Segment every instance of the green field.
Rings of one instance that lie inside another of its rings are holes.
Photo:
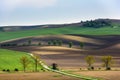
[[[20,31],[6,32],[0,32],[0,41],[8,40],[18,38],[30,36],[46,35],[51,35],[52,34],[56,35],[61,34],[76,34],[91,35],[120,35],[120,27],[114,28],[110,27],[96,28],[91,28],[85,27],[87,28],[80,27],[76,27],[70,26],[72,27],[68,27],[54,28],[46,28],[40,29],[28,30]]]
[[[15,67],[16,68],[19,70],[23,70],[23,68],[20,62],[20,58],[23,56],[27,56],[29,59],[31,63],[31,65],[30,63],[27,69],[28,70],[34,70],[33,60],[32,60],[31,56],[24,52],[12,51],[13,50],[0,49],[0,70],[7,69],[11,69],[9,70],[14,71]]]

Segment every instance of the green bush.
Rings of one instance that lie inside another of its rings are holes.
[[[72,42],[69,42],[69,48],[72,48],[73,44]]]
[[[4,69],[1,71],[5,72],[7,70]]]
[[[10,72],[10,70],[8,69],[5,71]]]
[[[14,70],[14,71],[18,72],[19,71],[16,67]]]

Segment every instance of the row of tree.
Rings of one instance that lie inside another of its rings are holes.
[[[11,47],[18,46],[32,46],[36,44],[32,44],[32,40],[28,40],[26,44],[24,43],[23,45],[19,45],[16,43],[11,44],[9,43],[1,44],[1,47],[9,47],[13,46]],[[52,41],[48,41],[47,45],[48,43],[48,46],[62,46],[63,45],[63,41],[61,40],[50,40]],[[74,44],[73,42],[68,42],[69,49],[70,48],[72,48]],[[85,47],[84,46],[84,43],[83,42],[79,42],[80,49],[81,48]],[[37,45],[40,46],[42,45],[40,41]]]
[[[24,56],[23,55],[20,59],[20,63],[22,64],[24,72],[26,71],[26,69],[30,63],[32,63],[28,57]],[[39,63],[40,59],[40,57],[36,55],[32,56],[32,58],[34,62],[33,61],[35,68],[36,73],[38,70],[38,66],[42,67],[41,64]],[[43,69],[44,68],[42,68],[42,69]]]
[[[106,70],[111,70],[111,65],[113,62],[112,56],[103,56],[102,59],[101,59],[103,63],[103,65],[106,68]],[[20,62],[22,64],[24,72],[26,71],[26,69],[30,63],[30,59],[28,57],[24,56],[20,58]],[[87,56],[87,57],[85,57],[86,62],[88,64],[88,68],[89,70],[93,70],[94,68],[93,65],[95,63],[95,60],[93,56]],[[34,62],[34,66],[35,66],[35,71],[38,71],[38,65],[40,65],[40,57],[39,56],[32,56],[32,58]],[[53,63],[53,69],[58,69],[57,66],[56,66],[57,64]],[[42,67],[42,66],[41,66]],[[42,69],[43,69],[43,68]]]
[[[94,20],[83,22],[81,22],[83,27],[88,27],[95,28],[99,28],[108,26],[112,26],[111,23],[111,21],[109,20],[97,19],[98,20]]]
[[[53,41],[48,41],[48,45],[51,46],[62,46],[63,45],[63,41],[61,40],[51,40]],[[72,48],[74,44],[72,43],[74,42],[68,42],[69,49],[70,48]],[[80,48],[83,48],[84,47],[84,43],[82,42],[79,43]]]
[[[84,43],[82,42],[80,42],[79,45],[81,49],[84,47]],[[72,48],[73,46],[73,42],[69,42],[69,47]]]
[[[111,68],[111,64],[113,63],[112,56],[103,56],[101,60],[102,60],[104,68],[105,66],[106,68],[106,70],[110,70]],[[95,60],[93,56],[87,56],[85,59],[88,65],[88,69],[92,70],[93,69],[94,69],[93,65],[95,62]]]
[[[62,46],[63,45],[63,41],[61,40],[50,40],[52,41],[48,41],[48,45],[50,46],[54,45],[52,46]]]
[[[17,46],[17,44],[15,43],[11,44],[7,43],[5,44],[1,44],[0,47],[6,47],[13,46]]]

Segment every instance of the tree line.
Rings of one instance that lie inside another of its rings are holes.
[[[20,45],[19,45],[16,43],[4,43],[0,44],[0,47],[10,47],[23,46],[40,46],[44,45],[40,42],[37,43],[39,44],[34,44],[33,45],[32,40],[28,40],[27,42]],[[61,46],[65,43],[61,40],[51,40],[47,42],[47,45],[50,46]],[[72,48],[74,45],[75,44],[71,41],[70,41],[68,42],[67,43],[69,48]],[[81,49],[83,49],[84,45],[84,42],[79,42],[78,44]]]
[[[41,70],[45,71],[40,62],[41,60],[40,61],[40,56],[36,55],[35,55],[31,56],[31,57],[33,61],[31,61],[29,57],[25,56],[23,56],[19,59],[19,63],[20,62],[24,72],[26,72],[27,69],[31,63],[34,65],[34,71],[37,72],[38,71],[38,67],[42,68],[41,69]],[[113,63],[113,59],[112,56],[103,56],[101,59],[101,60],[103,64],[102,64],[105,68],[107,70],[111,70],[111,67]],[[85,60],[88,65],[88,70],[94,70],[94,66],[93,65],[95,62],[95,58],[93,56],[89,56],[89,55],[85,57]],[[57,63],[53,63],[51,68],[57,70],[59,70]],[[15,71],[19,71],[16,67],[15,70]],[[6,71],[9,72],[10,72],[10,71],[8,68]],[[3,71],[4,71],[6,70],[4,68]]]
[[[102,63],[103,61],[102,67],[103,65],[106,69],[107,70],[111,70],[111,66],[113,62],[113,60],[112,56],[103,56],[101,59]],[[88,70],[94,70],[93,64],[95,63],[95,58],[92,56],[88,56],[85,58],[87,65],[88,63]]]
[[[93,20],[89,21],[81,22],[83,27],[85,27],[98,28],[108,26],[112,26],[111,23],[111,21],[106,19],[105,20],[101,19],[96,19],[98,20]]]
[[[113,60],[112,56],[104,56],[101,58],[102,64],[103,62],[102,66],[105,67],[106,70],[111,70],[111,67],[113,63]],[[93,56],[89,56],[89,55],[85,57],[85,60],[88,65],[88,70],[94,70],[94,66],[93,65],[95,62],[95,58]],[[20,58],[20,61],[23,67],[24,73],[26,70],[26,69],[28,66],[30,62],[29,63],[29,58],[28,58],[25,56],[24,56]],[[40,62],[40,57],[38,56],[33,56],[32,59],[34,60],[35,70],[36,71],[38,71],[38,65],[40,65],[39,60]],[[59,70],[58,67],[57,63],[53,63],[52,65],[52,69],[56,69]]]

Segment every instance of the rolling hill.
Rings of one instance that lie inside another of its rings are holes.
[[[114,79],[119,76],[120,64],[120,36],[120,20],[108,19],[98,19],[98,20],[82,22],[80,23],[67,24],[59,25],[53,25],[23,26],[10,26],[0,27],[0,66],[0,70],[7,69],[9,69],[13,71],[16,67],[20,70],[23,70],[20,63],[19,62],[19,58],[20,60],[21,56],[25,56],[29,57],[31,61],[32,61],[31,57],[26,53],[30,53],[39,55],[41,60],[45,63],[50,66],[54,63],[57,63],[60,69],[71,70],[79,70],[79,72],[77,71],[73,71],[74,73],[94,76],[99,76],[103,78],[111,80]],[[103,64],[102,60],[101,60],[103,56],[108,56],[108,55],[112,56],[114,64],[112,64],[112,70],[119,70],[117,71],[92,71],[88,72],[90,71],[81,71],[78,69],[82,69],[82,70],[86,69],[88,65],[87,65],[85,61],[85,57],[89,55],[91,55],[95,57],[95,64],[92,65],[95,67],[95,70],[98,70],[99,68],[104,69],[102,65]],[[9,77],[17,76],[18,77],[13,79],[18,79],[19,76],[25,77],[25,79],[30,79],[34,78],[33,76],[37,77],[37,78],[41,76],[46,79],[47,78],[44,73],[33,73],[29,75],[25,73],[25,74],[22,75],[17,73],[17,75],[9,74],[7,74],[8,78]],[[62,40],[63,44],[60,46],[47,45],[49,41],[55,41],[54,40],[59,41],[57,40]],[[28,69],[29,70],[33,70],[34,66],[30,65]],[[81,48],[80,47],[80,43],[83,42],[85,47]],[[3,79],[7,78],[3,73],[0,78]],[[72,42],[73,46],[70,48],[68,44],[70,43],[68,42]],[[26,45],[30,39],[32,45]],[[61,77],[57,76],[60,80],[66,79],[65,77],[59,78]],[[47,76],[52,76],[52,74],[48,72]],[[3,44],[9,44],[9,46],[1,46],[1,45],[5,45]],[[67,78],[69,80],[76,80],[72,78],[71,78]],[[16,45],[12,46],[10,46],[12,44],[17,44],[17,47]],[[50,77],[49,79],[54,79]],[[37,44],[42,43],[39,45]],[[37,75],[37,76],[34,75],[38,74]],[[57,79],[56,76],[55,79]]]
[[[117,67],[119,67],[120,66],[119,62],[120,60],[119,55],[120,57],[120,49],[119,45],[120,41],[120,36],[118,35],[114,36],[106,35],[108,36],[85,35],[51,35],[47,36],[43,35],[44,36],[39,36],[23,38],[14,40],[6,41],[8,42],[4,42],[1,44],[17,44],[17,46],[2,46],[2,48],[13,50],[22,51],[31,53],[35,54],[40,55],[42,60],[49,65],[51,65],[53,63],[57,63],[62,68],[70,67],[73,68],[83,67],[87,66],[87,65],[84,59],[87,55],[93,55],[95,57],[96,61],[95,65],[93,66],[97,67],[102,65],[101,57],[104,56],[108,56],[108,55],[112,56],[115,62],[115,65],[112,66]],[[48,45],[48,42],[54,40],[62,40],[62,46],[60,46]],[[84,49],[80,48],[80,42],[84,42],[84,47],[82,48]],[[28,41],[31,40],[31,46],[23,45],[24,44],[28,44]],[[72,42],[73,44],[72,48],[69,48],[69,42]],[[41,43],[41,45],[37,45],[40,43]]]
[[[0,41],[8,40],[12,39],[25,37],[32,36],[47,35],[51,35],[55,34],[53,35],[64,34],[75,34],[90,35],[120,35],[120,20],[108,19],[99,19],[92,21],[88,21],[77,23],[68,24],[54,25],[46,25],[30,26],[8,26],[0,27]]]
[[[0,70],[7,69],[14,70],[14,68],[19,68],[17,69],[22,70],[21,66],[19,63],[19,58],[24,55],[30,57],[27,53],[30,53],[39,55],[41,60],[45,62],[47,65],[51,66],[51,64],[56,63],[57,63],[60,69],[73,70],[80,69],[80,68],[84,70],[88,66],[85,61],[85,57],[89,55],[91,55],[95,57],[95,64],[93,64],[93,65],[97,71],[100,68],[104,69],[102,65],[103,64],[102,60],[101,60],[103,56],[108,56],[108,55],[112,56],[114,64],[112,64],[112,70],[119,70],[120,64],[119,65],[120,59],[120,20],[106,19],[98,19],[98,20],[82,22],[80,23],[67,24],[61,25],[50,25],[30,26],[12,26],[0,27],[0,49],[1,47],[0,51]],[[49,41],[53,41],[55,40],[57,41],[62,40],[62,42],[63,42],[61,46],[49,45],[48,44]],[[68,46],[69,42],[73,42],[73,46],[71,48]],[[80,47],[80,43],[83,42],[85,47],[81,48]],[[33,70],[34,65],[31,65],[28,70]],[[104,73],[106,78],[106,74],[105,72],[110,72],[106,71],[102,73],[98,72],[101,73],[96,75],[100,75],[99,76]],[[30,39],[32,45],[26,45]],[[94,76],[96,74],[96,71],[94,71]],[[113,71],[110,73],[115,74]],[[111,78],[111,74],[108,74],[110,77]],[[7,45],[8,46],[4,46],[2,45]],[[12,45],[14,46],[9,46]],[[23,52],[18,52],[21,51]],[[86,70],[85,73],[86,75]]]
[[[24,52],[15,51],[11,50],[4,49],[0,49],[0,71],[4,70],[5,68],[5,70],[9,69],[10,71],[14,71],[15,67],[16,68],[19,70],[23,70],[23,68],[20,62],[20,58],[23,56],[25,56],[29,58],[32,63],[33,61],[31,57],[31,56]],[[34,71],[34,66],[30,64],[29,68],[28,69],[28,70],[32,70],[33,69]]]
[[[87,21],[82,21],[78,23],[64,24],[53,24],[41,25],[27,26],[2,26],[0,27],[0,31],[6,32],[13,31],[28,30],[37,29],[50,28],[54,28],[69,27],[82,27],[87,28],[85,27],[95,28],[99,28],[108,26],[111,27],[120,27],[120,20],[114,19],[97,19],[93,20]]]
[[[25,43],[32,38],[33,42],[38,44],[38,42],[46,43],[50,40],[55,40],[53,39],[59,40],[63,40],[64,44],[62,47],[52,47],[45,45],[45,47],[43,46],[36,46],[30,47],[32,46],[19,47],[19,45],[16,49],[16,47],[5,47],[5,49],[11,49],[16,50],[29,52],[37,54],[41,54],[40,55],[45,62],[47,62],[49,65],[53,62],[51,61],[49,64],[49,60],[50,60],[56,61],[55,56],[59,58],[57,63],[58,63],[62,66],[69,66],[73,63],[77,63],[73,65],[76,66],[81,66],[77,64],[79,64],[79,61],[83,61],[83,65],[84,67],[85,63],[83,60],[83,58],[87,55],[93,55],[97,57],[101,57],[101,56],[106,55],[112,55],[117,62],[118,63],[119,59],[119,55],[120,49],[118,44],[120,43],[119,40],[120,42],[120,20],[100,19],[98,19],[98,20],[82,22],[80,23],[67,24],[61,25],[54,25],[48,26],[45,25],[41,27],[40,26],[34,27],[36,26],[30,26],[32,27],[27,26],[26,28],[22,26],[20,29],[16,29],[17,27],[9,27],[12,30],[1,31],[0,32],[0,44],[5,43],[14,43],[21,44]],[[67,43],[71,41],[74,45],[73,49],[70,49],[64,47],[68,47]],[[85,45],[84,50],[85,51],[81,51],[79,44],[80,42],[84,42]],[[63,64],[62,63],[58,61],[61,60],[63,59],[63,63],[65,62],[67,63],[69,60],[73,62],[69,64]],[[41,51],[41,52],[45,54],[37,53]],[[117,64],[117,67],[120,66],[119,64]],[[3,27],[2,26],[0,29],[2,30]],[[75,60],[71,59],[73,58],[77,59]],[[48,52],[51,53],[53,54],[48,54]],[[95,25],[97,25],[98,24],[97,28]],[[100,58],[99,58],[98,63],[100,60]],[[59,51],[59,54],[55,54],[58,53]],[[8,28],[6,27],[4,27],[4,28]],[[82,54],[77,54],[80,53]],[[105,54],[100,54],[103,53]],[[78,59],[81,58],[80,60]],[[13,29],[11,28],[15,28]],[[3,46],[2,48],[4,48]],[[69,52],[69,56],[68,54]],[[86,26],[87,25],[89,26]],[[66,34],[68,35],[65,35]]]

